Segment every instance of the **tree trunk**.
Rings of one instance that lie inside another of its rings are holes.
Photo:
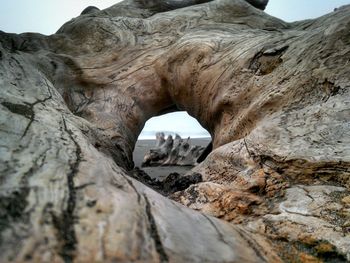
[[[209,1],[153,1],[156,5],[149,6],[142,1],[126,0],[107,9],[89,11],[65,24],[56,34],[49,36],[29,33],[17,35],[0,32],[0,196],[0,261],[67,262],[276,262],[296,257],[303,261],[311,258],[350,260],[349,216],[350,182],[350,6],[345,6],[328,15],[316,19],[292,23],[283,22],[250,5],[263,9],[268,1],[219,0]],[[191,171],[201,174],[204,181],[175,194],[172,198],[202,213],[196,212],[160,195],[129,176],[133,167],[132,152],[138,136],[147,120],[153,116],[177,110],[184,110],[197,119],[212,135],[214,150],[203,163]],[[210,216],[215,216],[241,225],[225,222]],[[161,10],[153,7],[166,3]],[[290,241],[289,247],[284,248],[284,241]]]

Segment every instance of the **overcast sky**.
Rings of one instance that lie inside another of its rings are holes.
[[[54,34],[60,27],[60,26],[72,18],[79,15],[84,8],[91,5],[104,9],[120,1],[112,0],[17,0],[1,0],[0,9],[0,30],[13,33],[32,32],[38,32],[44,34]],[[266,10],[267,13],[280,18],[286,21],[295,21],[305,19],[318,17],[330,12],[335,8],[346,4],[350,4],[350,0],[270,0]],[[201,132],[202,128],[195,119],[191,119],[187,114],[178,112],[165,116],[154,118],[147,122],[144,130],[151,131],[155,130],[178,131],[187,131],[191,133],[195,131]]]

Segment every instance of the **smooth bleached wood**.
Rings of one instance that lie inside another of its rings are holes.
[[[53,35],[0,33],[0,262],[281,262],[291,260],[350,260],[349,220],[350,154],[350,88],[350,5],[317,19],[288,23],[262,12],[266,1],[221,0],[207,1],[162,1],[181,5],[180,9],[158,10],[142,5],[142,1],[126,0],[104,10],[90,9],[65,24]],[[147,120],[162,113],[185,109],[213,136],[213,150],[206,159],[188,174],[198,173],[203,181],[171,195],[179,204],[157,193],[129,176],[133,168],[132,153],[138,136]]]

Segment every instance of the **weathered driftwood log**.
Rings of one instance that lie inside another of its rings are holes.
[[[0,220],[0,241],[1,261],[106,262],[248,262],[279,261],[270,245],[261,236],[247,232],[254,231],[272,239],[275,249],[283,259],[295,255],[300,259],[324,258],[329,255],[340,260],[350,259],[349,221],[350,149],[349,109],[350,57],[350,5],[318,19],[287,23],[271,16],[241,0],[199,1],[162,1],[158,2],[181,4],[165,11],[143,5],[144,1],[127,0],[101,11],[93,9],[67,23],[54,35],[0,33],[0,173],[1,177]],[[195,170],[205,181],[173,195],[181,202],[192,208],[229,220],[240,218],[244,226],[234,226],[209,216],[192,211],[161,196],[129,177],[127,171],[133,168],[132,153],[137,137],[147,120],[153,116],[177,110],[185,110],[194,117],[210,132],[213,139],[213,153]],[[248,1],[262,9],[267,1]],[[286,190],[286,199],[278,198],[289,185],[295,185]],[[290,241],[286,250],[281,240]],[[302,246],[310,249],[298,252]],[[254,219],[239,215],[252,215]]]
[[[150,149],[145,155],[142,164],[143,167],[152,166],[157,166],[164,165],[162,166],[170,165],[189,166],[193,166],[197,164],[197,160],[201,155],[205,148],[201,146],[195,145],[191,145],[190,138],[185,141],[176,133],[174,140],[170,134],[165,141],[165,133],[156,133],[156,143],[155,148]]]

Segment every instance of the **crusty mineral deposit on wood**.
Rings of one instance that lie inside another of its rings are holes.
[[[53,35],[0,33],[0,262],[280,262],[284,260],[350,260],[349,237],[349,206],[346,202],[350,186],[350,5],[317,19],[288,23],[263,13],[267,0],[149,1],[126,0],[105,10],[89,9],[65,24]],[[132,153],[138,136],[149,117],[184,109],[208,130],[213,140],[213,152],[190,173],[200,175],[202,181],[170,196],[189,208],[185,207],[160,195],[128,175],[133,168]]]

